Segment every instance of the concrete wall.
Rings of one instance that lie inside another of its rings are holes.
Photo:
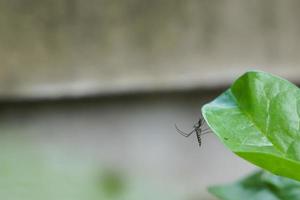
[[[0,97],[49,97],[115,93],[133,91],[180,89],[198,87],[212,87],[229,83],[238,75],[248,69],[253,68],[270,71],[286,77],[294,81],[299,81],[299,51],[300,46],[299,1],[291,0],[282,1],[278,0],[251,1],[229,0],[225,1],[211,0],[185,0],[128,0],[124,1],[110,0],[5,0],[0,2]]]

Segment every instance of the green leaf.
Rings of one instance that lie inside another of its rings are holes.
[[[267,73],[254,71],[248,72],[235,81],[229,89],[213,101],[205,105],[202,109],[202,113],[208,125],[228,148],[238,155],[254,164],[278,175],[289,177],[300,181],[300,90],[293,84],[279,77],[274,76]]]
[[[298,200],[300,195],[300,182],[291,179],[273,175],[265,172],[259,171],[235,183],[227,185],[210,187],[208,191],[223,200],[242,200],[240,199],[247,200]]]

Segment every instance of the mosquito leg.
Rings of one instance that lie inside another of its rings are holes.
[[[178,128],[176,124],[175,123],[175,127],[178,133],[179,133],[185,137],[189,137],[195,130],[192,131],[188,133],[186,133],[182,131]]]
[[[213,133],[212,132],[211,130],[205,130],[207,131],[202,131],[200,135],[204,135],[209,133]]]

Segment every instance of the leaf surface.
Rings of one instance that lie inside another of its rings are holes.
[[[235,81],[228,90],[211,102],[205,105],[202,109],[202,113],[208,125],[228,148],[238,155],[254,164],[278,175],[289,177],[300,181],[300,91],[297,86],[279,77],[263,72],[252,71],[246,73]]]

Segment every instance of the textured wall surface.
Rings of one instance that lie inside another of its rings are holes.
[[[210,87],[229,83],[239,74],[248,69],[253,68],[270,71],[297,81],[300,70],[298,66],[300,64],[299,55],[300,46],[299,1],[289,0],[242,1],[232,0],[223,1],[209,0],[198,1],[194,0],[126,0],[122,1],[112,0],[2,0],[0,6],[0,96],[5,97],[13,96],[30,97],[52,97],[70,95],[98,94],[144,90],[178,89],[194,87]]]

